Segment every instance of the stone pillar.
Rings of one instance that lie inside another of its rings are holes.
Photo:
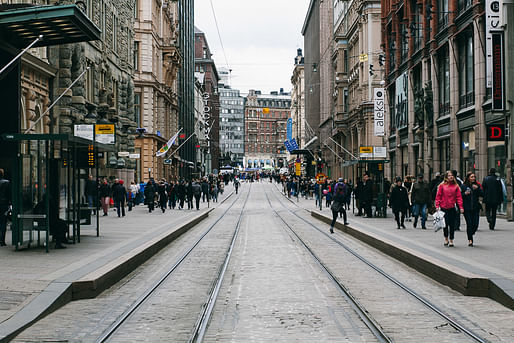
[[[450,137],[450,168],[453,170],[460,170],[460,165],[461,151],[460,134],[458,128],[458,121],[456,115],[459,108],[459,94],[458,90],[459,84],[458,80],[459,70],[456,62],[458,58],[457,53],[458,49],[455,38],[450,38],[448,44],[449,67],[450,73],[450,126],[451,130]]]

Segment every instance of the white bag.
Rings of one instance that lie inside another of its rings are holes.
[[[444,228],[446,226],[445,224],[445,220],[444,216],[445,214],[443,211],[439,210],[433,214],[434,222],[434,224],[435,232],[439,231],[439,230]]]

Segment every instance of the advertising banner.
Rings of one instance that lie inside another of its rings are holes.
[[[114,124],[98,124],[96,125],[95,126],[95,138],[96,142],[102,143],[105,144],[115,144],[115,129]]]
[[[287,140],[292,140],[292,118],[288,118],[286,126],[286,136]]]
[[[384,120],[385,108],[385,103],[384,88],[374,88],[374,136],[384,136],[385,132],[385,124]]]

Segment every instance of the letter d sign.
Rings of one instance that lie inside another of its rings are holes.
[[[504,124],[493,124],[491,125],[487,125],[487,141],[505,141],[505,128]]]

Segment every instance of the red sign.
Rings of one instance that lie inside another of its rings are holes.
[[[198,144],[194,147],[199,148],[200,148],[200,145]]]
[[[187,136],[183,133],[181,133],[179,136],[180,139],[183,139]]]
[[[492,50],[493,72],[492,94],[493,98],[492,107],[493,110],[504,110],[504,92],[503,57],[503,33],[492,33]]]
[[[486,129],[487,131],[487,141],[505,141],[505,125],[503,124],[494,124],[490,125],[487,125]]]

